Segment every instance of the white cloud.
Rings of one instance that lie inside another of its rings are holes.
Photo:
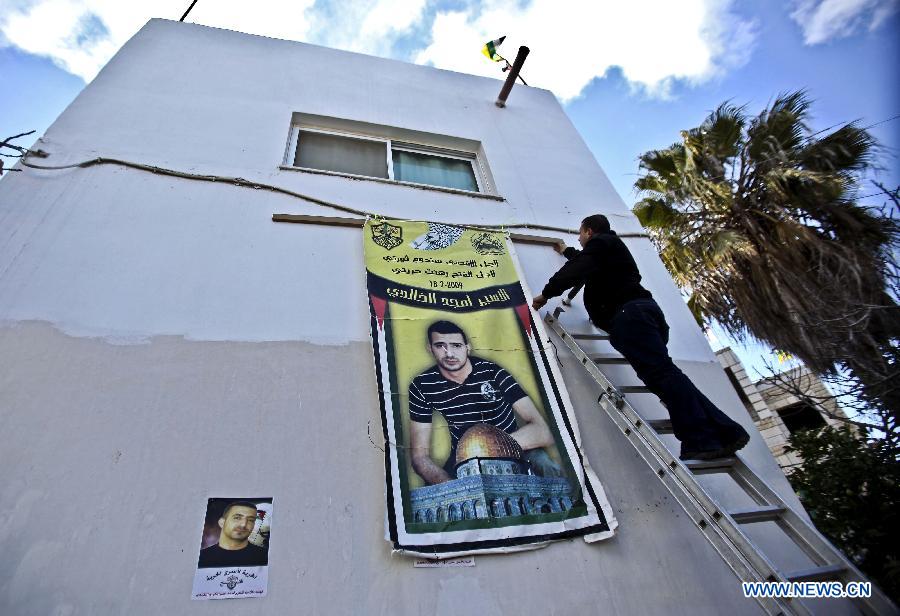
[[[523,41],[533,49],[524,73],[531,84],[551,89],[564,99],[576,97],[591,80],[617,65],[629,81],[656,95],[665,95],[675,79],[699,83],[745,61],[754,37],[752,25],[736,17],[730,10],[733,0],[633,0],[626,2],[587,0],[560,2],[553,0],[473,0],[468,11],[427,10],[435,0],[351,0],[325,2],[312,0],[256,0],[250,4],[237,0],[199,0],[186,21],[291,40],[306,40],[338,48],[384,56],[393,55],[402,36],[430,31],[430,42],[413,45],[415,61],[464,72],[502,77],[498,67],[479,53],[484,42],[504,34],[510,35],[501,51],[513,58],[517,46]],[[64,69],[89,81],[119,48],[151,17],[179,18],[190,0],[161,0],[151,3],[116,0],[0,0],[0,44],[13,44],[30,53],[48,56]],[[402,47],[409,48],[410,40],[403,40]]]
[[[802,28],[805,44],[812,45],[822,43],[834,38],[850,36],[862,28],[867,27],[870,31],[875,29],[896,11],[900,5],[900,0],[795,0],[791,17]]]
[[[140,3],[120,0],[0,0],[0,42],[14,45],[29,53],[50,57],[61,68],[89,81],[123,44],[152,17],[159,17],[177,20],[190,3],[186,0],[161,0]],[[309,24],[306,14],[315,0],[255,0],[251,5],[237,0],[200,0],[186,20],[206,25],[298,41],[307,35]]]
[[[14,45],[29,53],[47,56],[63,69],[89,81],[123,44],[152,17],[178,19],[189,5],[189,0],[161,0],[138,3],[120,0],[0,0],[0,45]],[[390,55],[395,41],[419,23],[424,13],[426,0],[361,0],[315,4],[315,0],[255,0],[250,4],[242,0],[199,0],[185,21],[243,32],[291,40],[312,40],[329,46],[378,55]]]
[[[550,89],[565,101],[577,97],[593,78],[602,77],[610,68],[619,67],[629,82],[653,95],[666,96],[675,79],[698,84],[747,61],[755,36],[755,26],[731,13],[731,0],[634,0],[623,2],[534,0],[525,6],[499,0],[485,0],[477,8],[461,11],[439,12],[433,21],[430,44],[418,53],[415,61],[457,71],[496,77],[502,77],[498,66],[488,61],[479,52],[485,42],[503,35],[509,35],[500,51],[511,63],[520,44],[527,44],[532,52],[522,72],[529,84]]]
[[[426,0],[380,0],[375,2],[362,21],[358,32],[355,36],[359,51],[370,53],[385,53],[389,51],[385,44],[411,29],[422,18]]]
[[[382,56],[390,56],[397,39],[408,32],[422,20],[427,0],[357,0],[353,2],[335,2],[331,4],[320,4],[311,14],[312,25],[309,40],[330,47]]]
[[[307,35],[310,25],[307,13],[313,5],[314,0],[253,0],[249,3],[245,0],[199,0],[186,20],[195,23],[253,34],[261,35],[288,40],[304,40]],[[184,8],[190,3],[182,1],[178,3]]]
[[[86,79],[93,75],[99,66],[106,61],[111,53],[109,38],[97,32],[92,36],[85,36],[85,24],[92,23],[90,10],[80,0],[63,0],[54,2],[42,1],[20,6],[18,10],[4,10],[1,28],[7,42],[31,53],[51,57],[64,69]]]

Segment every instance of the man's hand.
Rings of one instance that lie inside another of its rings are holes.
[[[427,484],[432,485],[451,480],[450,475],[433,461],[430,455],[430,445],[432,424],[410,421],[410,441],[411,463],[414,470]]]
[[[532,307],[534,310],[538,310],[545,306],[548,300],[541,295],[533,297]]]
[[[539,475],[545,477],[563,477],[564,474],[561,468],[547,453],[543,448],[529,450],[525,452],[524,457],[531,465],[533,470]]]
[[[512,404],[513,409],[518,420],[519,428],[509,435],[526,451],[537,448],[549,446],[554,443],[552,434],[544,418],[527,395]]]
[[[554,251],[558,253],[558,254],[562,254],[565,250],[566,249],[566,245],[564,242],[560,241],[556,243],[553,246]]]

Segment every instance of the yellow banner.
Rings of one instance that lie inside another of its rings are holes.
[[[521,284],[511,244],[502,233],[431,223],[379,219],[368,221],[363,232],[373,339],[382,410],[388,491],[388,538],[397,550],[430,556],[504,550],[566,536],[593,534],[598,538],[612,533],[602,509],[606,506],[602,491],[576,447],[574,420],[568,412],[568,398],[537,337],[529,302]]]

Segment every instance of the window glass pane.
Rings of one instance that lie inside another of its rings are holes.
[[[356,139],[342,136],[316,133],[300,130],[297,150],[294,162],[294,166],[383,178],[388,178],[386,154],[386,143]]]
[[[454,159],[418,153],[395,150],[392,153],[395,180],[473,191],[477,192],[478,188],[473,169],[470,161]]]

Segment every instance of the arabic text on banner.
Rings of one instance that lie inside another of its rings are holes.
[[[578,435],[569,400],[555,365],[543,345],[519,276],[511,243],[500,233],[433,223],[370,219],[363,230],[372,334],[384,432],[388,515],[387,535],[396,550],[433,558],[489,551],[508,551],[536,547],[548,541],[578,535],[594,540],[609,537],[616,525],[602,489],[577,445]]]

